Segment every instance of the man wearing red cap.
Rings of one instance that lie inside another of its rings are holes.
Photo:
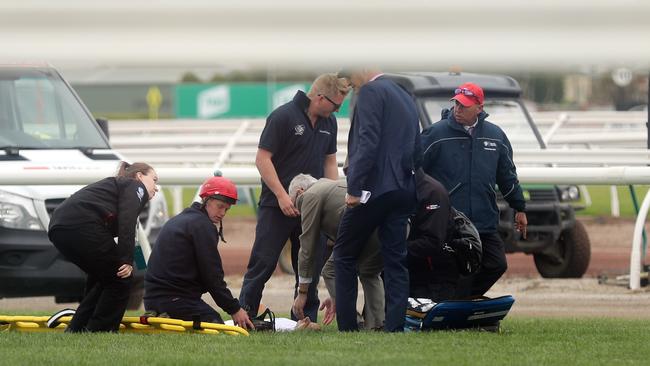
[[[516,212],[514,220],[516,228],[525,239],[527,223],[523,193],[516,174],[511,144],[502,129],[487,120],[488,114],[483,110],[484,92],[480,86],[467,82],[455,89],[453,98],[454,106],[450,109],[443,110],[441,120],[422,132],[422,141],[423,155],[422,166],[425,172],[442,183],[449,193],[452,206],[467,215],[478,229],[483,248],[483,258],[481,268],[478,273],[468,279],[467,288],[459,288],[459,294],[471,297],[478,297],[485,294],[507,269],[504,244],[497,231],[499,219],[495,188],[498,187],[504,198]]]

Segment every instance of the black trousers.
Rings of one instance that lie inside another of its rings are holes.
[[[480,233],[480,237],[482,244],[482,249],[483,253],[481,267],[475,274],[462,278],[460,282],[457,296],[461,298],[476,297],[483,296],[499,279],[507,271],[507,262],[505,252],[505,246],[498,233]]]
[[[407,266],[407,252],[406,237],[408,216],[414,211],[416,203],[415,192],[403,190],[396,190],[383,194],[367,203],[345,210],[340,223],[334,251],[336,293],[336,314],[339,331],[358,331],[356,304],[357,294],[357,264],[360,253],[372,232],[377,228],[384,265],[384,280],[386,312],[384,330],[391,332],[403,331],[409,291],[409,276]]]
[[[409,296],[415,298],[427,298],[432,300],[437,303],[455,299],[457,284],[455,281],[439,281],[435,283],[431,283],[411,284],[410,292]]]
[[[109,231],[101,225],[89,224],[71,228],[56,228],[49,232],[49,238],[55,246],[63,255],[67,259],[78,266],[88,275],[86,286],[85,295],[66,331],[73,332],[89,331],[94,332],[118,332],[120,322],[126,310],[132,285],[133,277],[121,278],[117,276],[118,269],[122,264],[119,258],[115,241]]]
[[[246,273],[244,277],[239,299],[240,304],[248,313],[252,317],[256,317],[262,297],[263,289],[275,270],[282,250],[287,240],[291,240],[292,266],[295,274],[294,299],[297,295],[297,289],[299,280],[297,267],[298,255],[300,244],[299,237],[301,233],[300,217],[294,218],[285,216],[279,207],[260,206],[259,209],[254,242]],[[322,262],[319,267],[315,269],[313,278],[308,290],[307,301],[304,310],[304,315],[309,317],[313,323],[317,321],[319,302],[317,289]],[[291,310],[291,319],[297,320]],[[322,252],[326,242],[322,239]]]

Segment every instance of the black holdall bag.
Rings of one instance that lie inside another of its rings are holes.
[[[453,231],[449,244],[456,254],[456,258],[460,273],[463,275],[468,275],[477,272],[480,267],[482,256],[482,245],[478,231],[469,219],[461,212],[451,207],[451,213],[453,224]]]

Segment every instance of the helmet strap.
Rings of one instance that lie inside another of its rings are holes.
[[[202,202],[201,203],[201,210],[207,213],[206,206],[207,202],[211,199],[221,199],[214,196],[209,196],[205,198],[204,198]],[[223,226],[222,222],[219,222],[219,224],[218,235],[222,242],[227,243],[223,235]]]
[[[223,235],[223,226],[221,221],[219,225],[219,229],[218,231],[220,239],[225,243],[227,243]]]

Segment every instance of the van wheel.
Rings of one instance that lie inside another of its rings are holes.
[[[581,278],[585,273],[588,267],[590,260],[590,241],[584,225],[580,222],[576,220],[573,228],[563,231],[556,243],[558,256],[550,256],[543,253],[534,254],[534,261],[537,269],[541,276],[547,278]]]
[[[278,264],[283,273],[290,274],[294,274],[291,258],[291,242],[289,239],[285,244],[285,245],[280,255],[279,259]]]

